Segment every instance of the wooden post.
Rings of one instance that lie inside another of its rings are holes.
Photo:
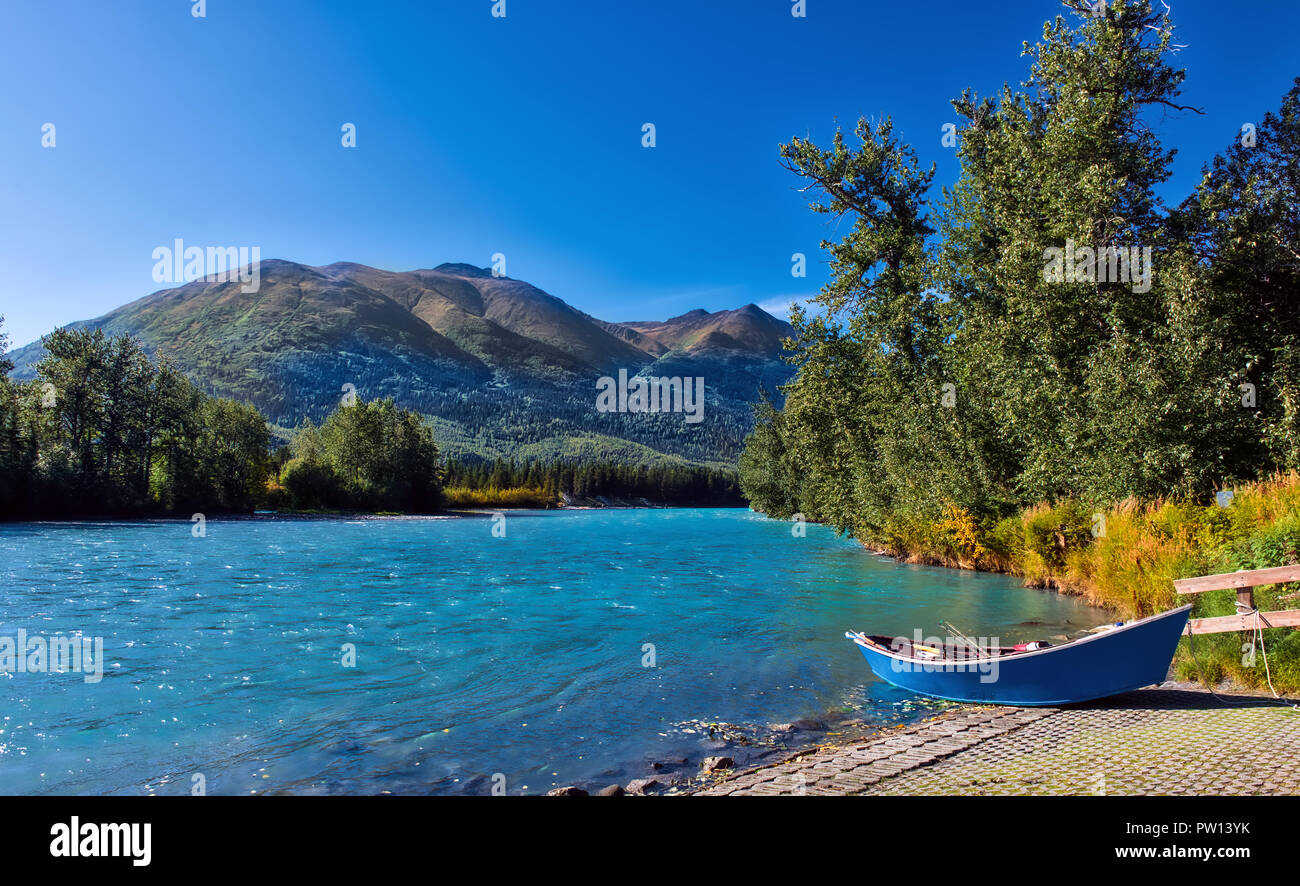
[[[1239,611],[1250,611],[1256,608],[1254,603],[1253,594],[1253,588],[1246,588],[1237,590],[1236,597]]]

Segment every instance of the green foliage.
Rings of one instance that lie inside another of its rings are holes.
[[[787,519],[799,512],[800,506],[795,494],[799,487],[790,455],[786,450],[781,427],[783,416],[774,406],[767,392],[763,390],[760,402],[755,405],[755,427],[739,460],[739,481],[752,501],[762,501],[765,512],[778,519]],[[815,515],[806,514],[804,519],[818,519]]]
[[[206,398],[199,411],[199,452],[203,453],[204,476],[216,508],[223,511],[244,511],[252,508],[264,489],[269,472],[268,449],[271,437],[263,417],[253,408],[230,400]]]
[[[284,468],[284,484],[295,507],[306,509],[348,509],[429,512],[440,507],[441,473],[438,450],[428,426],[413,412],[397,408],[392,400],[370,401],[358,400],[354,405],[338,407],[318,428],[309,422],[299,430],[292,445],[293,458]]]
[[[1245,383],[1255,386],[1252,408],[1233,410],[1248,417],[1250,434],[1237,434],[1238,451],[1226,455],[1236,476],[1247,476],[1261,460],[1291,471],[1300,465],[1300,313],[1296,308],[1296,293],[1300,285],[1300,94],[1299,77],[1276,113],[1266,113],[1251,144],[1240,138],[1205,170],[1202,183],[1170,219],[1174,234],[1187,241],[1189,254],[1197,259],[1186,283],[1193,293],[1185,293],[1178,318],[1186,325],[1198,324],[1217,338],[1212,364],[1230,375],[1227,396],[1237,407],[1250,398],[1239,387]]]
[[[338,408],[319,428],[309,424],[296,433],[292,460],[271,452],[271,433],[263,416],[252,406],[205,395],[165,359],[153,365],[138,343],[126,336],[108,337],[101,331],[61,329],[44,338],[45,353],[36,380],[18,385],[0,375],[0,519],[148,513],[247,512],[259,507],[362,510],[431,511],[439,507],[441,484],[439,454],[428,425],[416,414],[383,401]]]
[[[100,331],[59,329],[44,339],[45,353],[36,380],[18,385],[0,376],[0,518],[18,517],[249,510],[259,498],[268,471],[269,432],[256,410],[230,401],[206,397],[165,360],[154,366],[137,342],[125,336],[110,338]]]
[[[446,470],[446,484],[458,496],[463,507],[472,502],[478,507],[493,502],[509,507],[548,507],[565,498],[597,502],[603,500],[696,506],[736,506],[743,503],[734,472],[680,463],[650,465],[607,461],[542,461],[518,462],[498,459],[490,462],[485,460],[457,460],[449,463]],[[513,499],[527,498],[529,504],[508,504]]]
[[[1274,524],[1233,542],[1230,556],[1234,564],[1243,564],[1237,568],[1254,569],[1300,562],[1300,518],[1292,517],[1282,522]]]
[[[782,162],[802,179],[815,211],[853,222],[843,240],[826,243],[834,277],[818,297],[821,313],[796,313],[789,360],[797,368],[780,411],[763,402],[740,462],[742,488],[756,508],[782,518],[797,510],[876,546],[906,554],[943,548],[935,535],[957,508],[981,528],[1000,527],[983,549],[985,559],[1035,557],[1042,577],[1065,567],[1097,503],[1170,497],[1204,501],[1219,487],[1296,466],[1300,387],[1295,345],[1300,323],[1294,300],[1300,264],[1300,82],[1259,128],[1258,147],[1234,146],[1178,211],[1166,212],[1155,195],[1172,158],[1145,122],[1149,113],[1176,110],[1184,73],[1170,65],[1173,28],[1166,8],[1143,0],[1117,0],[1098,15],[1081,2],[1065,2],[1072,15],[1045,23],[1040,42],[1025,47],[1030,76],[1022,88],[1005,87],[992,98],[965,92],[952,103],[960,116],[960,178],[930,209],[930,177],[888,122],[858,124],[852,144],[838,131],[827,150],[801,138],[781,147]],[[1069,241],[1095,249],[1152,248],[1151,279],[1050,279],[1046,258]],[[1022,540],[1002,521],[1041,502],[1079,502],[1080,513],[1036,512]],[[976,549],[956,544],[950,557],[969,562]]]
[[[0,329],[0,377],[5,376],[14,368],[13,362],[6,355],[9,349],[10,339],[7,333]],[[0,327],[4,325],[4,316],[0,314]]]
[[[1024,539],[1021,549],[1023,553],[1037,557],[1048,570],[1059,572],[1066,564],[1068,554],[1087,546],[1091,541],[1090,515],[1075,502],[1067,502],[1055,507],[1045,507],[1033,509],[1026,513],[1023,523]]]
[[[993,523],[985,536],[984,545],[997,560],[997,568],[1001,571],[1011,571],[1011,565],[1022,560],[1025,550],[1025,539],[1021,518],[1017,515],[1004,518]]]

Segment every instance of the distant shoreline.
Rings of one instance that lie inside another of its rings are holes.
[[[454,508],[433,512],[413,513],[350,511],[316,512],[312,511],[236,512],[203,512],[206,520],[274,521],[357,520],[447,519],[484,517],[499,512],[534,511],[570,511],[708,509],[746,510],[744,505],[677,504],[660,503],[640,504],[619,503],[606,505],[559,505],[547,508],[507,506],[470,508]],[[135,522],[170,522],[191,523],[193,518],[180,514],[142,514],[138,515],[87,515],[54,517],[0,518],[0,526],[26,524],[128,523]]]

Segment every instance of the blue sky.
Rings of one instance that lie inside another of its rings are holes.
[[[807,0],[807,18],[792,18],[788,0],[508,0],[505,19],[491,17],[492,0],[330,2],[322,0],[206,0],[206,18],[193,18],[191,0],[75,0],[65,3],[6,3],[0,14],[0,206],[0,310],[15,345],[154,291],[152,250],[181,238],[189,245],[259,245],[263,255],[319,265],[344,259],[396,270],[507,257],[507,271],[605,320],[660,319],[698,307],[714,310],[756,302],[771,307],[814,292],[826,279],[819,242],[837,230],[812,212],[777,159],[777,145],[797,134],[825,140],[837,124],[888,114],[925,161],[938,163],[936,186],[956,178],[954,153],[940,144],[942,125],[955,119],[948,101],[968,86],[986,94],[1026,76],[1019,50],[1059,8],[1055,0],[871,2],[867,0]],[[1150,121],[1179,154],[1166,196],[1174,203],[1197,181],[1202,164],[1277,103],[1300,70],[1300,4],[1275,0],[1228,4],[1212,0],[1171,0],[1188,75],[1183,98],[1207,113],[1159,113]],[[791,278],[790,255],[809,255],[809,278]],[[357,148],[342,148],[340,126],[357,125]],[[657,126],[657,148],[641,147],[641,126]],[[41,147],[41,126],[56,124],[56,147]]]

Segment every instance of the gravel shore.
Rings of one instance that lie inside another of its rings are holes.
[[[1300,794],[1300,712],[1293,701],[1279,701],[1268,695],[1212,692],[1193,684],[1166,684],[1086,704],[1054,708],[964,706],[901,729],[886,731],[870,739],[807,751],[777,764],[729,774],[689,791],[696,795],[816,795],[877,794],[974,795],[1015,794],[1058,795],[1081,794]]]

